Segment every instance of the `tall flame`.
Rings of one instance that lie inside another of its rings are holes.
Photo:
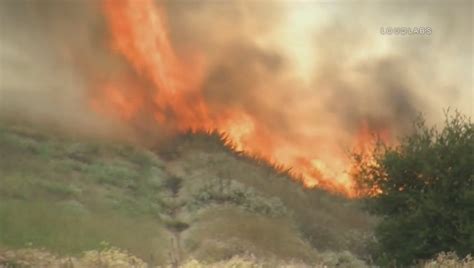
[[[163,8],[155,4],[153,0],[130,0],[124,1],[104,0],[103,9],[110,32],[112,49],[124,58],[140,78],[147,81],[152,89],[144,95],[145,89],[136,89],[137,85],[120,81],[108,82],[100,87],[100,93],[93,101],[94,107],[114,112],[123,120],[132,120],[137,114],[146,98],[151,98],[153,105],[153,116],[157,123],[178,132],[190,130],[201,131],[217,130],[227,134],[237,149],[253,155],[258,155],[270,162],[291,167],[295,175],[300,176],[306,187],[320,187],[333,191],[341,192],[349,196],[354,196],[354,186],[349,174],[343,171],[349,166],[343,152],[325,152],[334,155],[333,167],[337,166],[341,171],[333,172],[317,155],[312,145],[289,139],[277,133],[273,133],[248,112],[234,108],[225,108],[218,111],[211,109],[202,94],[202,83],[206,68],[205,59],[197,52],[192,53],[188,60],[184,61],[179,57],[172,44],[167,29],[165,12]],[[364,142],[367,137],[365,126],[363,132],[354,142]]]

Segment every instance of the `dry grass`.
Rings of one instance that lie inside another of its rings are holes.
[[[46,268],[101,268],[109,267],[120,268],[144,268],[148,266],[144,261],[132,255],[125,251],[114,248],[109,248],[98,251],[89,251],[85,252],[79,257],[59,257],[43,250],[33,249],[24,249],[13,251],[8,251],[0,252],[0,267],[11,268],[27,268],[31,267]]]
[[[463,259],[458,257],[455,253],[451,252],[446,253],[442,252],[435,258],[431,260],[425,262],[421,264],[420,265],[421,268],[470,268],[474,267],[474,259],[469,255],[467,256]]]
[[[126,251],[116,248],[108,248],[101,250],[87,251],[76,257],[66,256],[60,257],[44,250],[34,249],[27,249],[0,251],[0,268],[103,268],[149,268],[153,267],[160,268],[172,268],[170,264],[162,266],[156,266],[145,263],[143,260],[133,255]],[[211,262],[204,262],[191,258],[183,262],[179,267],[186,268],[203,268],[207,267],[214,268],[273,268],[277,267],[290,268],[328,268],[332,267],[347,268],[359,268],[368,267],[359,262],[348,258],[345,262],[341,262],[335,263],[340,259],[336,257],[330,260],[322,258],[320,261],[311,262],[310,264],[295,260],[283,260],[276,258],[257,258],[252,255],[236,255],[221,261]]]
[[[87,251],[76,257],[65,256],[61,257],[50,253],[48,251],[30,248],[26,249],[12,250],[0,250],[0,268],[108,268],[149,268],[153,267],[160,268],[171,268],[171,265],[155,266],[146,263],[142,260],[126,251],[114,247],[110,248],[105,248],[101,250]],[[325,253],[320,256],[318,260],[311,262],[303,262],[295,260],[283,260],[276,258],[257,258],[252,255],[239,255],[233,256],[224,260],[213,262],[204,262],[191,258],[183,262],[179,267],[186,268],[271,268],[279,267],[286,268],[331,268],[335,267],[340,268],[358,268],[369,267],[362,262],[356,259],[349,253],[338,254],[334,253]],[[435,259],[427,261],[419,265],[420,268],[470,268],[474,267],[474,260],[469,256],[463,259],[459,259],[454,253],[441,253]]]

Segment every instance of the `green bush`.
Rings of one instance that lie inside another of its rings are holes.
[[[264,197],[251,188],[246,187],[236,181],[226,180],[227,181],[219,180],[215,180],[210,182],[200,189],[193,197],[188,207],[194,209],[202,207],[213,203],[222,204],[226,203],[241,207],[248,211],[271,216],[280,216],[288,212],[286,208],[279,198],[273,197]]]
[[[87,166],[86,167],[86,174],[87,174],[100,183],[108,184],[120,187],[130,187],[135,185],[136,181],[139,177],[139,173],[134,169],[125,163],[117,161],[108,163],[98,161]]]
[[[354,156],[359,169],[357,178],[363,193],[374,195],[366,200],[369,210],[383,218],[376,231],[377,242],[374,246],[375,256],[379,263],[385,265],[408,265],[419,259],[429,259],[439,252],[452,250],[461,256],[474,252],[474,174],[473,170],[474,156],[474,129],[470,119],[457,114],[453,116],[447,115],[445,127],[440,130],[426,127],[422,119],[416,121],[414,133],[403,139],[398,147],[389,147],[379,144],[370,158],[359,155]]]

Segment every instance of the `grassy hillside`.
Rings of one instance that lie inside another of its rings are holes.
[[[366,243],[370,239],[374,220],[361,211],[357,202],[334,196],[322,191],[304,189],[286,175],[261,161],[235,153],[223,144],[222,138],[216,134],[187,134],[152,149],[124,143],[76,137],[22,124],[3,121],[0,125],[0,249],[42,248],[60,255],[76,255],[84,251],[113,246],[126,250],[149,263],[162,265],[192,258],[205,262],[217,262],[238,255],[252,255],[260,258],[309,263],[332,261],[334,266],[346,262],[356,261],[354,255],[364,259]]]

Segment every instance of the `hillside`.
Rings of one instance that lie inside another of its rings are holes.
[[[192,258],[205,262],[214,262],[228,259],[238,255],[251,255],[261,259],[295,260],[305,264],[324,263],[332,267],[347,267],[362,266],[367,255],[366,248],[375,220],[362,211],[358,202],[321,191],[304,189],[286,174],[261,161],[234,152],[224,145],[225,140],[216,133],[203,133],[185,134],[156,148],[146,148],[128,143],[94,139],[56,132],[36,126],[4,121],[0,125],[0,249],[41,248],[59,255],[79,256],[83,251],[113,246],[125,250],[154,266],[180,262]]]

